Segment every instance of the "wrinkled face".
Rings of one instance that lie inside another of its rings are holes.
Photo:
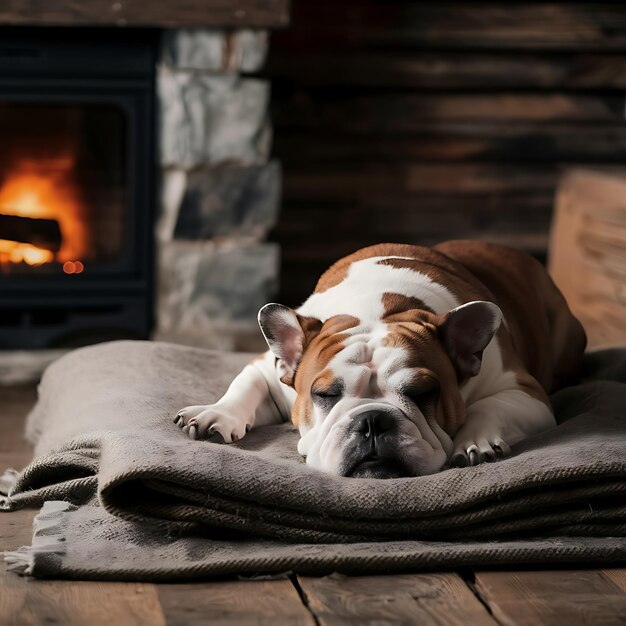
[[[452,438],[465,418],[465,404],[460,393],[459,382],[479,373],[482,351],[490,341],[500,322],[500,311],[492,303],[473,302],[454,309],[442,317],[427,311],[411,311],[367,325],[348,315],[333,316],[324,322],[297,316],[294,311],[280,305],[266,305],[259,315],[262,330],[277,359],[278,372],[283,383],[293,386],[297,394],[292,411],[292,419],[302,435],[297,448],[311,466],[337,475],[372,478],[387,478],[430,474],[442,469],[452,449]]]
[[[294,385],[297,395],[292,417],[302,436],[297,450],[306,457],[307,463],[319,469],[344,476],[383,478],[429,474],[438,471],[446,461],[451,444],[450,436],[444,430],[446,423],[457,418],[456,413],[464,410],[453,366],[438,339],[435,327],[427,323],[381,323],[374,327],[363,327],[355,319],[342,317],[329,319],[305,351],[295,376]]]

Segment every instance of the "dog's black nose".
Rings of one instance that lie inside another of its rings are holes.
[[[355,416],[351,431],[357,435],[352,442],[347,458],[348,471],[344,475],[358,478],[395,478],[408,475],[401,459],[398,454],[397,436],[400,431],[398,419],[391,411],[377,410],[369,410]]]
[[[371,410],[358,415],[356,419],[356,431],[362,435],[365,439],[375,438],[384,432],[391,430],[395,426],[395,421],[393,417],[384,411]]]

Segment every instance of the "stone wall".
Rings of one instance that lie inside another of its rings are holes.
[[[280,206],[281,164],[270,159],[271,127],[268,111],[270,83],[248,75],[259,70],[265,61],[269,35],[263,31],[172,30],[164,34],[158,76],[161,188],[161,205],[157,230],[159,279],[156,338],[226,349],[261,347],[256,318],[257,310],[275,294],[278,285],[279,251],[276,245],[265,242],[267,234],[276,222]]]

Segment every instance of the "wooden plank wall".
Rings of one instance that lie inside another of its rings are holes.
[[[619,170],[626,162],[626,125],[624,119],[626,79],[626,3],[448,3],[372,0],[293,0],[291,29],[273,34],[267,71],[273,82],[274,153],[284,166],[284,198],[281,222],[272,237],[283,246],[282,301],[295,306],[312,290],[316,277],[336,258],[362,246],[383,240],[427,244],[454,237],[480,237],[521,246],[540,257],[545,256],[554,192],[561,170],[573,164]]]
[[[284,27],[289,21],[289,0],[193,0],[163,1],[127,0],[115,2],[111,0],[37,0],[0,0],[0,25],[52,26],[114,26],[183,28],[196,27],[245,27],[268,28]]]

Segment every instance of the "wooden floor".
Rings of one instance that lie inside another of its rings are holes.
[[[29,580],[7,572],[0,563],[0,624],[57,624],[61,626],[138,625],[231,624],[304,625],[377,624],[447,624],[476,626],[498,624],[575,626],[582,623],[595,626],[626,624],[626,568],[495,571],[473,571],[385,576],[351,577],[332,575],[321,578],[295,577],[262,581],[226,580],[181,584],[109,583]],[[30,449],[21,439],[23,418],[36,397],[33,388],[0,388],[0,471],[7,466],[21,468],[29,461]],[[27,510],[0,514],[0,551],[31,543],[31,522],[36,511]]]

